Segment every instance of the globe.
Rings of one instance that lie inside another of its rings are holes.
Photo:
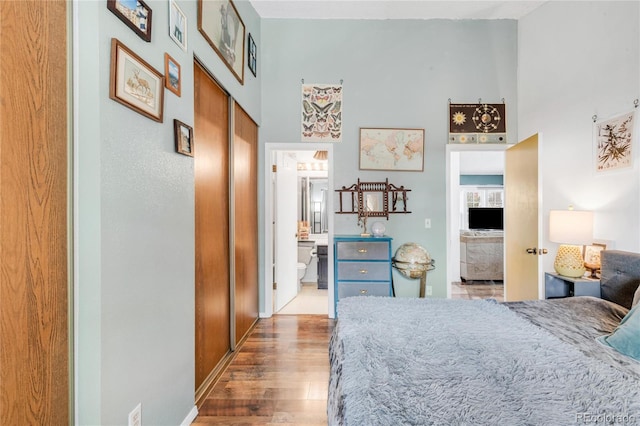
[[[415,243],[405,243],[398,248],[393,259],[393,266],[402,274],[408,278],[415,279],[422,278],[427,271],[434,269],[434,262],[426,249]]]
[[[385,233],[386,228],[382,222],[374,222],[371,227],[371,231],[374,237],[380,237],[384,236],[384,231]]]

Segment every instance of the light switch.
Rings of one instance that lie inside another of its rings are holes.
[[[426,218],[425,221],[425,228],[430,229],[431,227],[431,220],[430,218]]]

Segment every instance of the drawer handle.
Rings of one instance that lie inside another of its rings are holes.
[[[363,295],[367,294],[368,290],[366,289],[361,289],[360,292],[361,295]]]
[[[358,249],[358,252],[363,254],[366,253],[367,253],[367,249],[365,248],[360,248],[362,249]]]
[[[367,274],[368,272],[368,270],[364,269],[362,269],[358,272],[361,274]]]

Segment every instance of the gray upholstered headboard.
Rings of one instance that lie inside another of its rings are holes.
[[[640,254],[636,253],[614,250],[605,250],[601,252],[601,295],[602,299],[608,300],[630,309],[632,304],[634,294],[640,283]]]

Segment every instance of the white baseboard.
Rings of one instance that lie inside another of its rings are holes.
[[[183,421],[180,426],[189,426],[196,418],[198,414],[198,410],[196,406],[194,406],[187,416]]]
[[[267,313],[265,312],[260,312],[259,314],[259,318],[270,318],[271,316],[272,315],[267,315]]]

